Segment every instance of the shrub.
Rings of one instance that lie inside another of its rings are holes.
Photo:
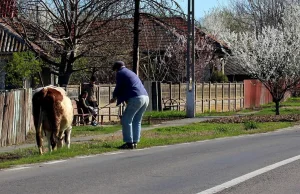
[[[217,71],[213,71],[211,76],[210,79],[211,82],[228,82],[228,77],[221,72]]]
[[[258,127],[257,123],[253,121],[248,121],[244,123],[245,130],[257,129]]]

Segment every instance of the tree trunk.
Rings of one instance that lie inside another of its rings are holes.
[[[73,64],[69,62],[65,59],[63,59],[60,66],[59,71],[58,83],[60,87],[64,87],[67,86],[70,80],[72,72],[73,72]]]
[[[140,7],[140,0],[135,0],[135,5],[134,22],[134,28],[133,33],[134,33],[133,50],[133,72],[135,72],[138,76],[139,74],[139,25],[140,15],[139,11]]]
[[[278,115],[280,114],[279,110],[280,100],[276,100],[275,103],[275,107],[276,109],[275,114]]]
[[[64,87],[68,85],[69,82],[71,77],[71,73],[65,73],[61,75],[59,75],[58,79],[58,83],[60,87]]]

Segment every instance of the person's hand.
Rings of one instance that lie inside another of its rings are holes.
[[[116,102],[116,98],[112,98],[109,102],[111,103],[115,103]]]

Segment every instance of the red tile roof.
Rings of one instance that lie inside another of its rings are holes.
[[[16,0],[1,0],[0,7],[0,18],[4,18],[8,17],[9,18],[16,17],[17,13],[16,4]]]
[[[172,44],[176,43],[179,37],[186,36],[187,32],[187,23],[184,19],[180,17],[164,18],[159,18],[147,17],[142,15],[140,22],[140,28],[139,43],[140,51],[153,51],[164,50]],[[133,18],[129,19],[121,19],[109,21],[108,25],[101,27],[98,31],[93,33],[88,39],[93,41],[94,44],[105,45],[113,46],[120,49],[124,52],[125,51],[131,52],[132,48],[133,40]],[[205,37],[210,43],[217,47],[223,46],[226,47],[226,45],[221,42],[214,37],[206,34],[200,29],[196,27],[196,39],[201,39]]]

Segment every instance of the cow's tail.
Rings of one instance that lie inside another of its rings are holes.
[[[37,127],[36,132],[36,139],[40,154],[44,153],[43,152],[43,146],[42,131],[42,126],[43,116],[42,107],[40,106],[39,114],[39,118]]]

